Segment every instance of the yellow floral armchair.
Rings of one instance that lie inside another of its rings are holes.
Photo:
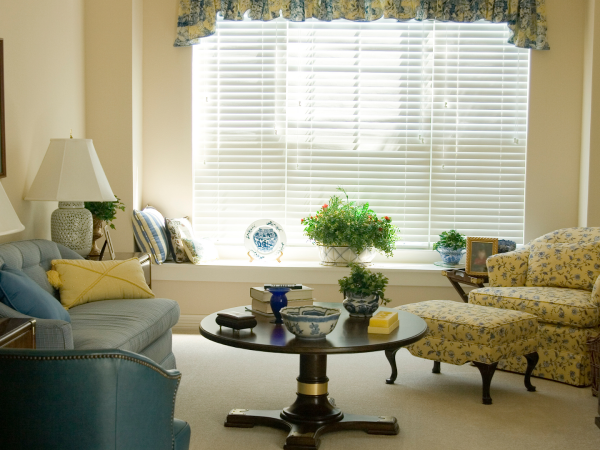
[[[469,304],[516,310],[533,314],[538,317],[540,345],[539,353],[540,359],[533,375],[578,386],[591,385],[591,368],[587,340],[600,335],[600,228],[567,228],[558,230],[535,239],[524,247],[512,252],[495,255],[488,259],[489,287],[474,290],[469,293]],[[524,373],[528,363],[522,356],[501,361],[497,368]]]

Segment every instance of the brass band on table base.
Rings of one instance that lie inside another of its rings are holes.
[[[328,393],[328,382],[323,383],[309,384],[298,381],[297,386],[297,394],[300,394],[309,396],[313,396],[324,395]]]

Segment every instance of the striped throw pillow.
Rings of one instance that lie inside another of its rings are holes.
[[[134,209],[132,218],[134,235],[136,241],[141,250],[151,254],[156,264],[161,264],[168,258],[169,250],[165,224],[165,220],[161,213],[151,206],[147,206],[144,210],[140,211]]]

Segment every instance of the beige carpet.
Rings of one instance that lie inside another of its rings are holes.
[[[398,418],[401,433],[397,436],[372,436],[359,431],[329,433],[322,436],[321,450],[366,450],[468,449],[505,450],[559,449],[600,450],[600,431],[594,423],[599,401],[592,396],[590,387],[582,389],[540,379],[533,379],[538,391],[534,393],[526,392],[521,375],[498,371],[494,376],[491,393],[494,405],[481,405],[481,379],[477,369],[468,365],[460,366],[442,365],[442,375],[431,374],[432,362],[413,357],[404,349],[397,353],[399,375],[395,385],[386,385],[384,381],[391,371],[383,352],[348,355],[336,355],[328,357],[328,375],[330,379],[330,394],[342,410],[351,413],[371,415],[392,415]],[[178,366],[183,375],[176,402],[176,417],[188,421],[192,429],[192,450],[214,450],[227,449],[260,450],[281,449],[286,435],[284,431],[263,427],[248,429],[224,428],[223,422],[229,410],[235,408],[262,409],[279,409],[293,403],[298,369],[298,356],[247,351],[223,346],[194,335],[173,335],[173,344]]]

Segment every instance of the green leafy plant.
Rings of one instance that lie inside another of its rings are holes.
[[[386,286],[390,280],[379,272],[374,273],[358,264],[350,263],[349,266],[351,270],[350,276],[344,277],[338,280],[338,283],[340,287],[340,292],[344,293],[349,292],[362,296],[367,296],[375,294],[379,295],[382,305],[391,301],[384,296]]]
[[[112,229],[115,229],[115,225],[111,222],[116,219],[117,210],[125,211],[125,206],[116,195],[116,201],[112,202],[85,202],[85,208],[89,210],[92,214],[94,218],[107,222]]]
[[[445,231],[440,234],[440,240],[433,245],[433,250],[436,250],[440,247],[444,247],[449,248],[454,250],[458,250],[466,247],[466,241],[465,236],[454,230],[449,231]]]
[[[380,219],[369,207],[368,203],[359,205],[351,201],[343,188],[337,189],[345,194],[345,199],[335,195],[315,214],[300,220],[305,227],[304,234],[310,238],[314,244],[326,246],[348,246],[358,254],[368,248],[374,248],[387,256],[392,256],[396,241],[399,239],[399,229],[391,223],[392,219],[388,215]]]

